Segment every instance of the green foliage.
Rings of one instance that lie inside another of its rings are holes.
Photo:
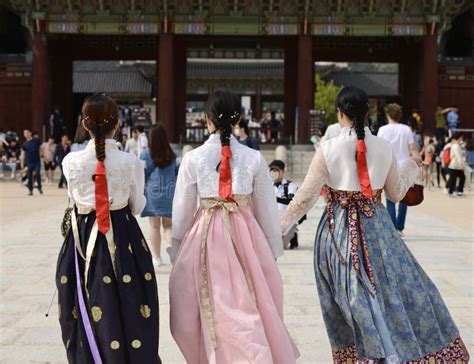
[[[328,124],[332,124],[337,122],[337,117],[335,109],[335,102],[337,95],[342,88],[342,86],[338,86],[334,85],[333,81],[326,82],[319,76],[321,75],[316,75],[315,80],[316,84],[315,101],[315,105],[317,109],[325,110],[326,114],[325,119]]]

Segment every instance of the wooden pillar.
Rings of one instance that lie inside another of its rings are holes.
[[[180,141],[185,137],[186,129],[186,113],[187,91],[187,50],[185,40],[177,38],[174,43],[174,95],[175,101],[174,103],[175,107],[174,116],[175,140],[176,142]]]
[[[429,34],[424,36],[422,52],[421,83],[420,106],[420,110],[423,116],[424,126],[424,130],[429,129],[434,131],[436,126],[435,119],[435,114],[438,104],[438,97],[439,89],[438,74],[437,59],[438,49],[436,35],[431,35]]]
[[[286,42],[285,49],[284,72],[284,109],[285,119],[284,130],[286,135],[291,136],[293,141],[295,140],[295,121],[296,101],[297,79],[297,55],[296,38],[292,37]]]
[[[309,143],[310,135],[310,111],[314,105],[314,90],[315,86],[314,73],[313,48],[313,40],[311,35],[300,35],[298,38],[297,86],[297,103],[298,111],[297,134],[296,143],[300,144]]]
[[[31,106],[32,110],[31,115],[32,113],[31,129],[38,132],[42,138],[43,134],[43,127],[48,120],[50,105],[48,78],[48,68],[49,64],[48,60],[47,39],[45,33],[39,32],[34,34],[33,39],[33,53],[32,76],[32,102]]]
[[[170,142],[178,142],[178,137],[175,126],[174,102],[175,104],[174,93],[174,36],[169,34],[163,34],[159,36],[159,51],[157,63],[157,98],[156,102],[157,116],[156,121],[162,123],[167,131]]]

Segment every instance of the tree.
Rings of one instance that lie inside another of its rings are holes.
[[[326,82],[319,76],[321,75],[316,75],[315,80],[316,84],[315,101],[315,105],[317,109],[323,110],[326,112],[325,119],[328,124],[332,124],[337,122],[337,117],[335,107],[335,102],[337,95],[342,88],[341,86],[334,85],[333,81]]]

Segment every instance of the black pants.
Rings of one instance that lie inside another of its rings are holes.
[[[443,177],[442,178],[445,183],[447,183],[446,174],[446,172],[444,168],[442,168],[441,163],[442,162],[436,162],[437,178],[438,187],[442,186],[441,185],[441,178],[439,177]]]
[[[34,183],[33,178],[36,181],[38,189],[40,190],[42,189],[41,182],[41,162],[39,161],[35,163],[28,163],[27,167],[28,169],[27,174],[28,172],[28,189],[32,192],[34,187]]]
[[[463,170],[452,169],[448,169],[449,171],[449,179],[447,184],[449,190],[449,194],[453,193],[456,187],[456,182],[458,178],[460,179],[459,186],[458,184],[457,192],[463,193],[463,190],[465,182],[465,175]]]
[[[60,178],[58,187],[61,188],[63,187],[63,185],[67,186],[67,181],[63,172],[63,168],[61,164],[60,163],[61,176]]]

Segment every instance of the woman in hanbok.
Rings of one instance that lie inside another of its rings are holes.
[[[322,143],[315,155],[303,184],[281,218],[282,234],[290,229],[315,203],[324,184],[329,186],[327,207],[317,230],[314,252],[315,275],[325,324],[333,352],[334,363],[468,363],[469,356],[452,319],[436,287],[420,266],[396,232],[386,208],[381,203],[382,190],[391,201],[400,201],[418,176],[421,160],[409,159],[399,166],[387,142],[371,134],[369,129],[364,127],[369,108],[367,95],[360,89],[346,86],[338,95],[336,105],[339,122],[343,128],[339,136]]]
[[[282,281],[275,260],[284,253],[280,232],[278,212],[267,165],[262,154],[239,143],[232,135],[232,129],[240,120],[241,105],[238,97],[229,91],[215,91],[205,104],[207,126],[211,135],[204,145],[189,152],[185,155],[180,166],[173,204],[173,224],[172,228],[173,246],[176,256],[170,278],[170,322],[172,334],[188,363],[211,363],[215,364],[236,363],[273,363],[294,364],[299,354],[283,322],[283,300]]]
[[[158,353],[158,336],[159,320],[157,286],[150,251],[134,215],[139,214],[145,206],[144,187],[144,168],[142,163],[135,155],[119,151],[115,140],[111,138],[119,126],[117,105],[113,99],[103,94],[96,94],[85,100],[82,110],[84,116],[83,123],[92,138],[84,150],[68,154],[63,161],[63,168],[68,184],[68,194],[74,205],[70,230],[59,253],[56,276],[59,301],[59,320],[69,363],[119,363],[154,364],[161,363]]]

